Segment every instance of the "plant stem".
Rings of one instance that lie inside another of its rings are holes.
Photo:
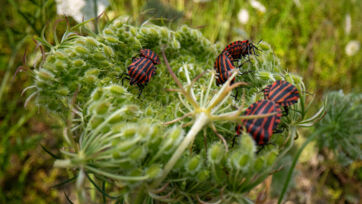
[[[145,188],[143,186],[139,186],[141,187],[135,189],[134,193],[132,193],[131,198],[131,203],[134,204],[140,204],[144,203],[145,197]]]
[[[161,183],[166,177],[186,149],[195,138],[198,132],[208,123],[209,119],[207,115],[203,112],[201,112],[198,116],[197,114],[196,120],[192,127],[178,148],[165,166],[162,176],[152,184],[153,187],[156,187],[161,184]]]
[[[297,162],[300,156],[304,149],[309,143],[315,139],[317,135],[318,135],[323,131],[317,131],[307,139],[299,149],[296,155],[288,172],[288,174],[285,182],[281,193],[279,198],[278,203],[279,204],[283,201],[284,196],[287,190],[287,186],[288,187],[291,180],[292,175]],[[292,137],[291,139],[293,139]]]

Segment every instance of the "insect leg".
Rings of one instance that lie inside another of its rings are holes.
[[[123,83],[124,79],[130,80],[130,79],[127,73],[123,73],[117,78],[121,79],[121,83],[123,87]]]
[[[283,116],[287,116],[289,112],[289,110],[287,106],[284,106]]]
[[[235,134],[232,141],[232,147],[231,145],[232,149],[235,143],[236,137],[240,135],[236,134]]]
[[[139,99],[141,95],[144,88],[144,85],[143,85],[139,83],[137,85],[139,88],[139,93],[138,97]]]
[[[274,131],[273,129],[273,134],[278,134],[283,132],[285,130],[281,129],[275,129]]]

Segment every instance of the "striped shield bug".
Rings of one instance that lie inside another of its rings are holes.
[[[300,97],[299,92],[296,87],[292,84],[288,82],[280,80],[276,80],[273,84],[269,85],[263,90],[264,92],[264,98],[275,102],[281,106],[283,106],[285,110],[283,114],[286,115],[288,114],[288,106],[289,106],[297,102]]]
[[[218,86],[224,84],[232,74],[232,72],[235,68],[234,64],[233,63],[233,59],[229,52],[225,51],[223,51],[216,59],[215,63],[214,64],[214,68],[216,71],[216,85]],[[235,79],[232,79],[231,84],[233,83]]]
[[[264,145],[268,143],[273,133],[273,130],[276,130],[281,118],[282,114],[280,108],[280,106],[273,101],[267,100],[261,100],[255,103],[254,103],[248,107],[244,114],[245,116],[252,115],[257,115],[266,114],[270,113],[277,112],[277,114],[266,117],[255,119],[246,120],[242,120],[242,125],[236,126],[236,134],[240,136],[243,126],[247,132],[251,134],[253,138],[258,145]]]
[[[123,84],[123,80],[125,79],[130,80],[130,85],[132,85],[136,84],[139,88],[140,91],[138,96],[139,98],[145,86],[148,83],[152,76],[154,76],[157,68],[154,66],[161,63],[157,55],[152,51],[148,49],[142,49],[140,52],[140,56],[132,59],[132,63],[128,66],[128,74],[124,73],[121,75],[127,75],[126,77],[122,77],[122,86]]]
[[[151,59],[154,64],[156,65],[160,64],[160,60],[159,58],[152,50],[148,49],[142,49],[140,52],[140,56]]]
[[[256,54],[255,49],[259,50],[258,49],[252,42],[248,40],[243,40],[245,41],[235,41],[226,46],[224,50],[222,51],[228,51],[235,60],[241,59],[241,58],[251,54]]]

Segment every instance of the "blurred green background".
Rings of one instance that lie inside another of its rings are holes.
[[[362,71],[361,67],[362,53],[360,47],[362,40],[362,0],[288,0],[259,1],[235,0],[226,1],[220,0],[151,0],[147,1],[135,0],[97,0],[101,3],[109,4],[96,26],[99,30],[108,22],[120,16],[139,26],[145,21],[150,21],[156,24],[174,27],[185,24],[198,29],[212,42],[225,45],[234,40],[252,39],[256,44],[260,39],[271,44],[283,67],[304,77],[308,90],[316,95],[319,100],[326,91],[337,90],[361,92],[362,82]],[[61,1],[49,0],[0,0],[0,79],[0,203],[66,203],[64,193],[71,194],[72,189],[67,186],[51,187],[69,178],[66,172],[52,168],[54,160],[42,147],[56,155],[62,145],[61,130],[58,122],[51,114],[44,111],[31,102],[24,108],[26,93],[22,95],[22,90],[29,85],[32,78],[33,63],[41,58],[41,52],[33,39],[45,32],[45,38],[52,42],[54,35],[61,36],[67,26],[59,7],[60,3],[67,3],[75,10],[74,19],[68,18],[70,25],[76,25],[76,20],[91,13],[93,7],[87,7],[77,12],[77,8],[84,4],[88,6],[94,0],[65,0]],[[331,156],[327,150],[320,150],[313,146],[309,146],[302,156],[295,178],[297,180],[289,192],[287,200],[294,203],[334,203],[343,202],[356,203],[360,202],[362,173],[362,161],[356,161],[346,168],[331,162],[326,162]],[[273,202],[278,195],[278,191],[267,191],[267,202]],[[25,70],[16,74],[16,70]]]

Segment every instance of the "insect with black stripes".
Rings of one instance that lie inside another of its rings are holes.
[[[243,40],[245,41],[235,41],[226,46],[224,50],[222,51],[227,51],[230,53],[234,60],[238,60],[248,55],[248,56],[252,54],[256,55],[256,51],[254,50],[259,50],[252,42],[248,40]]]
[[[255,119],[245,120],[241,120],[242,124],[236,126],[236,131],[237,135],[240,135],[243,128],[249,133],[250,133],[257,145],[267,145],[270,140],[273,133],[279,133],[280,131],[276,129],[281,119],[282,114],[280,108],[280,106],[273,101],[267,100],[261,100],[254,103],[247,108],[244,114],[245,116],[252,115],[258,115],[271,113],[276,112],[276,114],[266,117]],[[234,145],[236,135],[233,140]]]
[[[223,84],[229,79],[232,74],[232,73],[235,68],[234,64],[233,63],[233,59],[230,53],[226,51],[223,51],[216,59],[216,60],[214,64],[214,68],[216,71],[216,85],[218,86]],[[233,84],[235,80],[235,78],[229,83],[232,84]]]
[[[126,79],[130,81],[130,85],[132,85],[136,84],[139,88],[139,93],[138,97],[140,97],[143,90],[151,78],[151,77],[155,75],[157,69],[155,65],[161,64],[158,56],[152,50],[148,49],[141,49],[140,52],[139,57],[135,57],[132,59],[132,63],[128,66],[128,74],[124,73],[122,75],[122,86],[123,84],[123,80]],[[125,77],[123,76],[126,75]]]
[[[263,89],[264,93],[264,98],[270,100],[271,100],[283,107],[284,107],[284,110],[283,115],[288,115],[288,106],[289,106],[297,102],[300,97],[298,89],[292,84],[288,82],[280,80],[277,80],[272,84]]]

